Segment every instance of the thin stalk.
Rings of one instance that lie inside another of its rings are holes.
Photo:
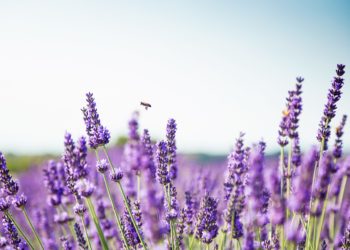
[[[316,237],[316,243],[315,241],[316,247],[316,249],[320,239],[322,229],[324,222],[326,210],[328,203],[328,199],[329,189],[330,189],[328,185],[326,197],[324,201],[321,217],[320,221],[318,225]]]
[[[284,246],[285,246],[284,235],[284,225],[279,225],[281,226],[277,226],[279,227],[280,235],[280,241],[281,249],[285,249]]]
[[[103,176],[105,187],[110,201],[112,205],[113,212],[118,226],[118,228],[122,237],[122,239],[126,248],[129,249],[130,249],[129,245],[128,244],[125,236],[123,232],[122,227],[121,220],[116,208],[113,200],[112,197],[110,190],[109,184],[106,177],[105,173],[104,172]],[[97,150],[95,150],[97,160],[100,162],[100,159]]]
[[[343,201],[344,193],[345,195],[345,190],[347,182],[348,177],[349,176],[345,175],[342,180],[340,192],[338,198],[337,205],[338,203],[339,207],[340,209]]]
[[[330,212],[329,225],[330,235],[331,241],[333,241],[335,236],[335,212],[333,210]],[[336,205],[336,197],[334,197],[331,202],[335,205]]]
[[[89,250],[92,250],[92,248],[88,233],[87,228],[86,228],[83,215],[81,217],[80,215],[82,226],[83,224],[83,227],[87,240]]]
[[[225,220],[225,227],[224,225],[225,230],[223,231],[223,235],[220,246],[220,250],[223,250],[225,245],[226,245],[226,236],[227,232],[225,232],[229,229],[227,227],[227,223]]]
[[[139,227],[138,226],[131,211],[128,201],[123,188],[120,182],[117,182],[119,189],[123,197],[123,200],[128,213],[131,219],[133,225],[135,229],[140,241],[143,248],[145,250],[147,249],[146,245],[140,233]],[[113,164],[104,145],[103,148],[103,150],[112,169],[113,173],[115,173],[114,165]]]
[[[196,227],[193,234],[192,238],[189,245],[189,250],[192,250],[194,241],[195,240],[195,236],[197,232],[197,227]]]
[[[210,250],[209,246],[211,245],[208,243],[206,245],[206,249],[209,250]]]
[[[19,232],[20,234],[25,240],[29,246],[30,248],[34,250],[35,249],[28,238],[22,230],[18,223],[16,221],[11,214],[7,211],[4,212],[7,217],[11,220]]]
[[[41,248],[41,249],[45,249],[44,248],[43,244],[36,230],[33,225],[25,208],[24,206],[22,209],[21,209],[25,217],[27,222],[36,238]]]
[[[93,220],[98,233],[99,238],[103,249],[109,249],[108,246],[107,242],[105,238],[99,222],[99,220],[97,216],[93,205],[90,197],[87,197],[86,199],[89,211],[91,216]]]
[[[325,138],[323,137],[320,144],[319,154],[319,158],[318,161],[315,162],[315,166],[314,168],[312,180],[311,191],[314,189],[315,182],[318,174],[318,166],[320,161],[321,161],[324,148]],[[307,236],[306,247],[309,247],[311,235],[312,232],[313,234],[313,223],[311,223],[313,216],[310,214],[309,216],[307,230]],[[309,206],[310,211],[312,210],[313,206],[313,198],[311,195]],[[328,119],[326,122],[326,126],[328,126]]]

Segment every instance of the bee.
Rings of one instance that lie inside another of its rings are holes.
[[[289,115],[290,114],[290,110],[283,110],[282,113],[285,117]]]
[[[145,107],[146,110],[149,110],[147,109],[151,107],[151,104],[145,102],[141,102],[140,105]]]

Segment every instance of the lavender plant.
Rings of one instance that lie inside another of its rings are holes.
[[[333,147],[329,147],[332,129],[331,125],[336,116],[344,82],[345,66],[338,64],[317,133],[318,145],[302,153],[301,138],[298,131],[302,109],[302,77],[297,78],[293,89],[289,91],[279,128],[277,143],[281,149],[279,159],[265,155],[267,145],[262,141],[248,146],[245,142],[243,133],[239,134],[227,159],[227,163],[220,161],[205,165],[177,152],[178,145],[176,140],[177,124],[173,118],[166,123],[165,136],[155,143],[151,140],[151,132],[146,129],[140,130],[139,116],[135,112],[128,123],[129,131],[127,143],[124,148],[106,147],[110,141],[110,131],[102,124],[92,92],[86,95],[87,105],[82,109],[87,137],[80,137],[75,143],[71,134],[66,133],[64,137],[64,149],[62,159],[54,159],[15,178],[8,169],[5,156],[0,152],[0,210],[2,217],[2,226],[0,232],[0,249],[129,249],[169,249],[174,250],[221,249],[284,249],[350,249],[350,196],[348,179],[350,175],[350,157],[343,152],[343,142],[346,131],[346,115],[342,116],[339,124],[334,130],[335,141]]]

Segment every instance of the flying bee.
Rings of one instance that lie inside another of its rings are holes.
[[[145,107],[146,110],[149,110],[147,109],[151,107],[151,104],[145,102],[141,102],[140,105]]]
[[[284,116],[288,116],[290,112],[290,110],[283,110],[282,113]]]

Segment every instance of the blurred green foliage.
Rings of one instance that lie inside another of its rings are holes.
[[[58,156],[48,154],[46,155],[19,155],[13,154],[9,153],[11,154],[5,154],[7,165],[10,171],[14,172],[18,172],[27,170],[29,167],[41,164],[45,161],[49,159],[51,159],[56,157]]]
[[[126,136],[119,136],[116,140],[114,144],[118,147],[122,147],[123,146],[127,143],[128,139],[128,137]]]

